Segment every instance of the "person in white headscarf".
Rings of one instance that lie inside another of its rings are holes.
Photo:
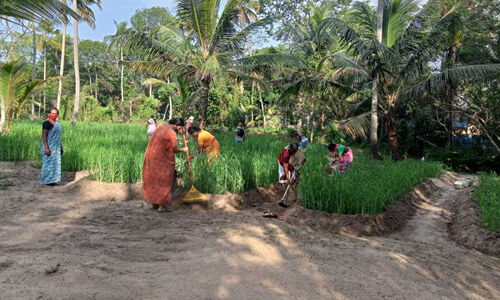
[[[194,116],[190,116],[186,122],[186,131],[185,131],[187,136],[189,136],[189,129],[193,124],[194,120]]]

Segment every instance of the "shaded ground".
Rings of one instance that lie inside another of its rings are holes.
[[[339,217],[311,211],[295,206],[284,212],[272,202],[277,192],[274,188],[248,192],[244,195],[214,195],[208,208],[197,206],[187,208],[178,203],[183,191],[177,191],[173,213],[157,214],[143,204],[140,200],[140,185],[110,184],[87,180],[84,173],[64,173],[64,186],[42,189],[38,184],[39,171],[26,163],[0,163],[0,299],[341,299],[377,299],[381,298],[420,299],[500,299],[500,259],[461,247],[449,238],[448,227],[453,215],[449,209],[466,190],[454,190],[449,183],[452,178],[432,179],[432,191],[419,193],[420,200],[411,202],[417,212],[400,231],[384,236],[356,236],[352,234],[332,234],[330,229]],[[285,220],[262,218],[262,211],[277,211]],[[331,224],[325,227],[310,223],[315,217],[319,223]]]

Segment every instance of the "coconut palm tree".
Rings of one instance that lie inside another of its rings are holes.
[[[234,76],[251,77],[240,71],[247,66],[270,64],[277,66],[282,66],[299,63],[295,58],[284,55],[264,55],[241,58],[245,49],[246,36],[265,24],[269,20],[261,20],[253,23],[242,29],[238,29],[237,22],[239,14],[238,5],[238,0],[229,0],[219,14],[220,1],[214,0],[204,0],[198,1],[178,0],[178,6],[179,26],[162,25],[157,27],[152,34],[137,32],[131,29],[124,34],[116,37],[118,43],[141,54],[147,60],[131,62],[129,66],[140,71],[146,71],[158,78],[162,78],[166,74],[174,73],[178,75],[192,77],[198,82],[202,90],[201,107],[202,124],[206,123],[209,100],[209,93],[213,80],[223,73],[227,76]]]
[[[59,73],[58,90],[56,104],[57,109],[60,109],[61,100],[62,96],[62,80],[64,73],[65,52],[66,36],[66,34],[67,20],[63,20],[62,36],[61,49],[61,53],[60,68]],[[66,0],[61,0],[64,5],[66,5]]]
[[[127,22],[123,22],[117,23],[115,22],[116,29],[116,33],[113,35],[109,35],[104,38],[105,41],[108,42],[110,47],[112,47],[116,46],[116,42],[115,38],[119,36],[124,34],[127,30]],[[121,93],[120,103],[121,107],[123,107],[124,99],[124,63],[123,65],[124,58],[123,47],[119,47],[121,65],[120,66],[120,95]]]
[[[396,109],[406,101],[422,97],[439,91],[450,86],[456,87],[461,83],[468,80],[495,76],[500,70],[500,65],[484,65],[462,66],[448,69],[441,72],[432,73],[428,72],[428,63],[436,59],[441,50],[443,43],[451,29],[461,22],[459,13],[453,9],[440,18],[436,7],[439,1],[430,1],[423,8],[419,9],[414,0],[392,0],[384,2],[384,10],[382,26],[382,44],[377,41],[377,25],[375,12],[365,3],[357,3],[349,14],[342,20],[330,19],[326,26],[334,28],[339,31],[346,48],[346,54],[338,54],[331,57],[335,62],[347,65],[372,81],[376,80],[376,90],[379,100],[379,105],[382,109],[387,131],[391,153],[393,160],[399,160],[399,155],[396,122]]]
[[[73,24],[74,35],[73,38],[74,62],[75,82],[74,108],[73,112],[72,121],[72,125],[75,126],[78,119],[79,104],[80,96],[80,77],[79,68],[78,31],[78,19],[74,17]],[[97,5],[100,10],[101,8],[100,0],[73,0],[73,7],[87,24],[93,28],[95,28],[95,16],[90,6],[93,5]]]
[[[47,45],[49,45],[53,48],[58,49],[56,50],[61,50],[61,46],[52,36],[54,32],[53,23],[44,19],[39,25],[40,30],[41,28],[42,34],[38,37],[38,42],[37,49],[42,52],[43,64],[43,80],[47,80]],[[46,95],[44,90],[43,92],[42,111],[46,111]]]

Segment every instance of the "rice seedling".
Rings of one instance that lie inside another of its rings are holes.
[[[491,231],[500,232],[500,177],[494,173],[483,173],[479,175],[479,184],[475,190],[479,203],[480,214],[484,227]]]

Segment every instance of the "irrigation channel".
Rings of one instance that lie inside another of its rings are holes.
[[[470,228],[456,228],[454,208],[461,207],[470,199],[470,190],[455,190],[451,184],[456,175],[448,173],[439,179],[432,179],[412,192],[419,200],[411,218],[398,229],[382,234],[375,230],[373,235],[358,234],[361,227],[373,225],[363,223],[363,216],[354,220],[362,225],[355,227],[338,216],[304,209],[295,204],[287,210],[279,210],[273,199],[278,192],[271,188],[241,195],[210,195],[210,205],[186,207],[178,203],[182,190],[174,194],[173,213],[155,214],[140,198],[140,184],[106,183],[89,180],[84,172],[63,173],[63,186],[43,188],[38,185],[39,171],[28,162],[20,163],[0,162],[0,299],[375,299],[386,298],[409,299],[500,299],[500,258],[496,255],[488,255],[464,246],[472,246],[460,234]],[[274,210],[282,219],[262,218],[263,212]],[[494,254],[499,242],[491,244],[487,250]],[[481,232],[469,232],[468,236],[481,237]]]

